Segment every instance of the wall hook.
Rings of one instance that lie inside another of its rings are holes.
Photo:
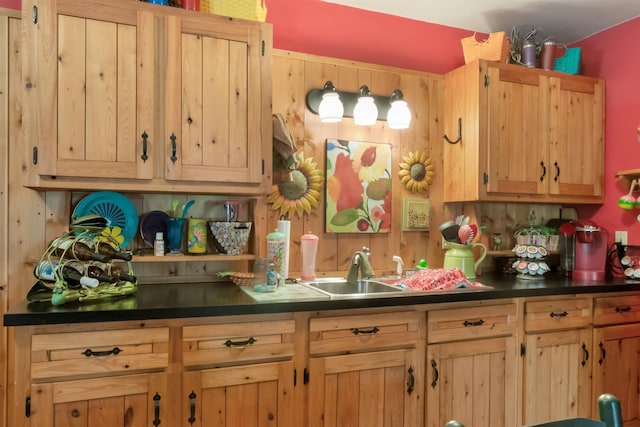
[[[444,138],[449,144],[456,144],[461,141],[462,120],[461,116],[458,120],[458,136],[456,140],[454,141],[451,140],[445,133]]]

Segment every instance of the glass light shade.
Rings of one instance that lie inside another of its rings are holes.
[[[387,119],[388,123],[388,127],[392,129],[406,129],[409,127],[411,120],[411,113],[409,109],[406,101],[402,100],[396,100],[391,103],[391,107],[388,112]]]
[[[341,122],[344,112],[344,107],[337,92],[327,92],[322,95],[322,99],[319,105],[318,110],[321,122],[328,123]]]
[[[354,121],[356,125],[368,126],[373,125],[376,123],[378,112],[377,108],[374,102],[374,98],[370,96],[360,96],[356,105],[354,108],[353,117],[354,115]]]

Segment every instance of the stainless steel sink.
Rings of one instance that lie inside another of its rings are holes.
[[[347,283],[346,279],[336,278],[329,278],[325,279],[318,279],[312,282],[301,282],[302,284],[334,297],[362,297],[375,295],[377,296],[386,294],[401,293],[405,291],[401,288],[390,285],[375,280],[359,280],[354,284]]]

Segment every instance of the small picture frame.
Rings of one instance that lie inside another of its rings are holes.
[[[403,198],[402,215],[402,231],[428,231],[430,228],[430,199],[419,199]]]

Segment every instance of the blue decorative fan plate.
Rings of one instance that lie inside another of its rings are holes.
[[[111,228],[118,226],[122,229],[121,234],[125,238],[121,246],[126,247],[137,232],[139,219],[137,210],[131,201],[126,197],[120,193],[107,191],[93,193],[88,195],[79,202],[76,206],[73,213],[73,217],[76,218],[91,214],[99,215],[103,217],[107,220],[107,226]]]

